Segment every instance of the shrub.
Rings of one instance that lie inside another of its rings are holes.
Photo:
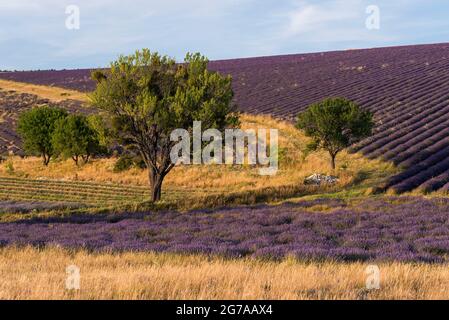
[[[5,165],[5,167],[7,174],[12,175],[13,175],[15,171],[14,166],[12,161],[8,161]]]
[[[117,173],[123,172],[128,170],[134,165],[132,157],[128,155],[122,155],[116,162],[113,169],[114,172]]]
[[[141,157],[137,155],[127,153],[120,156],[120,158],[115,163],[113,171],[117,173],[123,172],[129,170],[133,167],[139,168],[142,169],[146,169],[146,167],[145,163]]]

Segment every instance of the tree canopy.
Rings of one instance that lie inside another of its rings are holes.
[[[18,121],[18,132],[22,138],[24,151],[30,155],[35,155],[42,156],[44,165],[48,165],[49,162],[54,153],[52,141],[52,137],[57,121],[64,118],[68,115],[65,110],[58,108],[54,108],[46,106],[34,108],[21,114]]]
[[[312,142],[308,145],[308,149],[314,151],[322,148],[330,153],[332,170],[336,168],[335,159],[339,152],[353,144],[370,135],[374,125],[372,112],[361,110],[358,105],[344,98],[328,98],[321,102],[312,105],[305,111],[298,115],[297,127],[305,132],[306,136],[312,138]]]
[[[52,141],[55,154],[61,155],[65,158],[72,158],[78,166],[80,157],[86,164],[88,162],[89,158],[100,150],[100,142],[97,133],[92,129],[86,116],[82,115],[74,114],[58,120],[55,126],[54,132],[52,136]]]
[[[201,121],[203,130],[212,128],[221,129],[238,124],[238,118],[234,112],[235,108],[232,103],[233,93],[231,85],[232,80],[230,76],[224,76],[208,70],[208,60],[198,53],[186,55],[184,62],[177,64],[174,59],[151,52],[147,48],[128,56],[122,56],[116,61],[112,62],[110,68],[101,75],[97,72],[94,76],[97,82],[96,90],[91,94],[92,104],[107,113],[113,125],[115,136],[124,146],[135,149],[141,156],[144,161],[149,172],[149,179],[153,201],[160,201],[163,179],[175,165],[170,159],[170,152],[175,143],[170,138],[171,132],[176,129],[185,129],[191,132],[194,121]]]

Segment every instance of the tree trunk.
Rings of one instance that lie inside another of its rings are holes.
[[[151,197],[153,202],[157,202],[161,200],[162,185],[163,179],[162,175],[159,174],[153,171],[155,170],[151,168],[149,168],[149,179],[150,185]]]
[[[48,165],[50,161],[51,156],[49,155],[47,156],[44,152],[43,157],[43,163],[45,166],[49,166]]]
[[[336,164],[335,162],[336,158],[336,154],[331,154],[331,165],[333,170],[337,169],[336,168]]]
[[[90,155],[88,154],[84,156],[81,156],[85,165],[86,164],[89,162]]]

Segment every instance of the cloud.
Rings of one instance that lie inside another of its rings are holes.
[[[349,20],[353,20],[360,19],[361,16],[359,8],[360,1],[330,1],[320,4],[308,4],[308,2],[302,2],[299,6],[288,13],[288,18],[289,22],[284,31],[284,37],[290,37],[303,34],[315,33],[323,30],[324,29],[337,28],[343,24],[347,24]]]
[[[115,0],[0,0],[0,46],[23,43],[30,44],[38,42],[49,49],[46,57],[35,57],[49,62],[52,67],[61,67],[63,61],[67,61],[65,65],[83,61],[82,67],[100,63],[105,65],[120,54],[128,54],[139,48],[146,47],[166,53],[181,59],[187,51],[214,52],[213,46],[219,52],[226,50],[219,46],[224,44],[224,38],[236,40],[240,39],[233,33],[232,19],[243,16],[233,14],[256,0],[168,0],[163,1],[149,0],[135,0],[131,1]],[[78,5],[80,9],[81,26],[80,30],[69,30],[65,27],[66,13],[66,5]],[[0,57],[3,64],[17,63],[17,68],[33,68],[33,61],[30,61],[26,53],[19,50],[19,46],[15,57],[7,56],[6,52]],[[22,67],[19,62],[19,57],[23,57]],[[84,64],[90,57],[92,62]]]
[[[297,2],[293,7],[286,15],[287,21],[279,32],[279,42],[281,46],[291,46],[292,42],[297,44],[301,43],[310,47],[314,46],[320,50],[326,50],[332,48],[336,49],[353,48],[366,46],[366,43],[387,43],[397,40],[397,35],[389,33],[385,30],[375,31],[367,29],[365,23],[368,16],[366,12],[366,7],[372,3],[362,0],[328,0],[319,2],[305,1]]]
[[[0,50],[0,69],[5,65],[23,68],[43,67],[46,63],[48,68],[58,68],[72,66],[86,67],[104,65],[121,54],[128,54],[139,48],[146,47],[182,59],[186,51],[199,51],[213,59],[232,58],[254,56],[391,45],[414,41],[441,42],[447,40],[447,20],[445,14],[449,8],[448,0],[431,0],[424,2],[417,0],[399,0],[395,1],[379,0],[212,0],[94,0],[0,0]],[[65,29],[65,7],[70,4],[79,5],[81,14],[81,29],[76,31]],[[369,30],[365,28],[366,6],[377,3],[381,9],[381,30]]]
[[[41,7],[39,3],[35,2],[31,2],[23,0],[17,0],[13,1],[5,0],[0,0],[0,8],[1,12],[5,13],[6,12],[18,12],[32,11]]]

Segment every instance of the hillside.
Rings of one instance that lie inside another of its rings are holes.
[[[269,114],[282,118],[293,119],[296,114],[311,104],[329,96],[342,96],[355,101],[365,108],[374,112],[377,124],[374,135],[353,148],[353,152],[360,152],[371,158],[382,158],[404,168],[404,172],[394,177],[383,187],[399,193],[413,190],[417,188],[426,192],[438,190],[449,192],[449,127],[449,43],[441,44],[383,48],[281,56],[215,61],[210,63],[211,69],[232,75],[234,80],[235,100],[241,110],[246,112]],[[0,73],[0,78],[16,81],[55,86],[86,91],[93,89],[94,85],[89,79],[90,70],[65,70],[60,71],[8,72]]]

